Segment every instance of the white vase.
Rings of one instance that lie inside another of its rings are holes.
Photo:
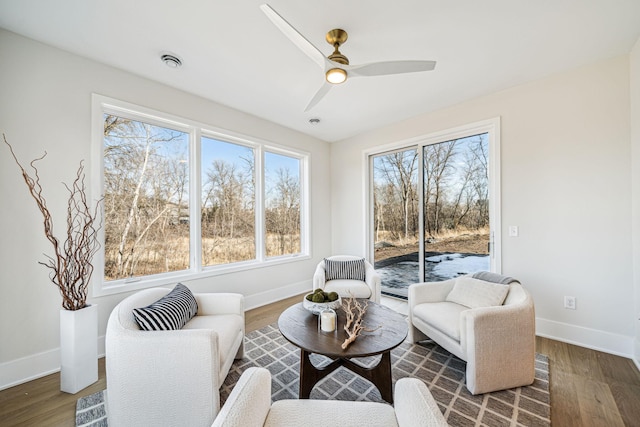
[[[94,304],[79,310],[72,311],[61,309],[60,314],[60,331],[61,391],[74,394],[92,384],[98,380],[97,336],[98,332],[98,306]]]

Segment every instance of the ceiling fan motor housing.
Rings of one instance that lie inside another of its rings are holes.
[[[348,40],[348,35],[346,31],[341,29],[334,29],[329,31],[326,35],[326,41],[334,47],[334,52],[327,57],[332,61],[345,65],[349,65],[349,61],[348,58],[339,52],[339,47]]]

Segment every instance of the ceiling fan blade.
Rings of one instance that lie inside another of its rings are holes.
[[[266,15],[283,34],[292,41],[295,45],[315,62],[323,69],[325,69],[328,59],[312,44],[279,14],[267,4],[263,4],[259,7]]]
[[[321,99],[329,92],[333,85],[325,81],[324,83],[316,93],[307,106],[304,111],[307,112],[320,102]]]
[[[353,66],[346,67],[347,70],[350,77],[367,76],[373,76],[408,73],[427,71],[435,69],[436,61],[408,60],[399,61],[379,62]]]

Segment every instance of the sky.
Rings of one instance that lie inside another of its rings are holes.
[[[236,166],[237,170],[246,170],[247,166],[247,162],[242,159],[252,159],[254,155],[254,150],[248,147],[211,138],[203,137],[201,149],[202,165],[202,173],[204,177],[214,160],[222,160]],[[277,173],[279,169],[288,170],[290,176],[299,180],[300,172],[300,163],[299,159],[267,151],[265,151],[265,184],[267,193],[269,193],[271,185],[276,181]]]

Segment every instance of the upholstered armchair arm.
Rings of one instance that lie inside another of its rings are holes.
[[[529,296],[525,301],[515,304],[493,307],[486,307],[467,310],[461,314],[461,344],[463,351],[467,356],[467,387],[471,393],[476,394],[533,383],[535,371],[535,318],[533,300]],[[494,372],[500,372],[499,376],[493,375]]]
[[[438,282],[423,282],[410,285],[408,291],[408,300],[410,308],[423,303],[445,301],[446,296],[449,294],[455,283],[455,279],[450,279]]]
[[[110,412],[110,424],[121,426],[151,425],[158,426],[180,425],[199,426],[209,425],[219,407],[219,392],[217,386],[219,358],[217,333],[210,330],[142,331],[119,328],[115,323],[108,325],[106,340],[107,359],[106,366],[109,390]],[[169,389],[178,390],[178,393],[165,393]],[[175,400],[176,395],[184,396],[184,399]]]
[[[317,266],[313,276],[313,290],[320,288],[323,289],[325,284],[325,270],[324,261],[321,261]]]
[[[372,300],[377,303],[380,303],[381,293],[381,278],[379,274],[375,271],[374,266],[370,263],[365,261],[365,281],[370,288],[373,296]]]
[[[402,378],[396,382],[394,393],[394,406],[397,420],[400,427],[447,427],[448,425],[437,404],[427,387],[423,382],[415,378]]]
[[[196,293],[194,296],[198,304],[198,315],[229,314],[238,314],[244,316],[244,295],[237,293]]]
[[[270,409],[271,401],[271,376],[268,370],[264,368],[253,367],[246,370],[241,376],[213,423],[211,427],[262,427],[264,424]]]

